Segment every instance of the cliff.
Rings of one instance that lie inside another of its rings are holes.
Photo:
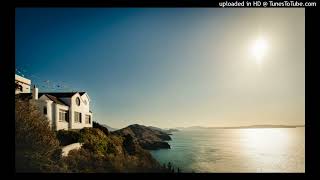
[[[39,112],[37,107],[27,101],[16,99],[15,106],[15,128],[16,132],[15,137],[15,166],[16,172],[168,172],[168,170],[160,165],[147,150],[143,149],[135,139],[130,135],[120,135],[110,134],[108,130],[99,124],[95,124],[93,128],[85,128],[80,130],[66,131],[61,131],[55,132],[50,129],[49,124],[45,117]],[[82,147],[78,150],[71,150],[66,157],[62,156],[61,147],[76,142],[82,143]]]
[[[129,135],[137,142],[138,142],[141,147],[148,150],[165,149],[170,149],[170,145],[165,141],[171,141],[171,136],[170,138],[169,134],[157,129],[148,127],[142,125],[134,124],[119,130],[112,132],[112,134],[123,136]]]
[[[96,128],[84,128],[79,131],[79,142],[84,143],[81,149],[75,152],[70,151],[68,156],[63,158],[63,160],[67,165],[69,169],[73,172],[83,172],[87,171],[92,172],[163,172],[164,170],[157,161],[153,158],[149,152],[140,147],[140,146],[130,135],[122,136],[107,134],[100,129]],[[74,159],[81,160],[80,163]]]

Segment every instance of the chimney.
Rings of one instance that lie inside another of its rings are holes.
[[[37,100],[38,98],[38,88],[36,88],[35,84],[32,90],[32,96],[33,100]]]

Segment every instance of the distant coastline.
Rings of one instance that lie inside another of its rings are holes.
[[[215,128],[230,129],[241,129],[256,128],[290,128],[305,127],[305,125],[293,125],[295,126],[289,125],[254,125],[250,126],[246,126],[232,127],[217,127]]]
[[[181,128],[181,127],[178,129],[246,129],[253,128],[251,129],[258,128],[290,128],[305,127],[305,125],[251,125],[249,126],[237,126],[221,127],[208,127],[196,126]]]

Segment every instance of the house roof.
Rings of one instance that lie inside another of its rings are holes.
[[[87,92],[79,92],[79,93],[81,96]]]
[[[43,95],[47,96],[47,97],[55,103],[63,105],[68,106],[67,104],[62,101],[58,98],[54,96],[49,94],[39,93],[39,97],[41,97]],[[21,94],[16,94],[16,97],[21,99],[26,100],[32,99],[32,93],[19,93]]]
[[[45,94],[50,94],[48,95],[54,96],[60,98],[71,97],[77,93],[78,92],[43,92],[38,94],[40,95],[38,96],[41,96]]]
[[[48,94],[56,97],[61,98],[71,97],[77,93],[79,93],[81,96],[85,93],[87,92],[41,92],[43,93],[39,93],[39,97],[40,96],[44,94]]]
[[[46,96],[55,103],[58,104],[68,106],[67,104],[62,101],[58,98],[49,94],[43,94]]]
[[[67,104],[63,102],[60,98],[66,98],[74,96],[77,93],[79,93],[81,96],[87,92],[43,92],[38,94],[39,98],[40,97],[43,95],[47,96],[47,97],[55,103],[63,105],[68,106]],[[32,99],[32,93],[19,93],[21,94],[16,94],[16,97],[20,98],[25,100]]]

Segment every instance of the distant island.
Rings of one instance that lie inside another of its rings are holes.
[[[148,126],[148,128],[155,130],[160,131],[164,133],[166,133],[170,135],[172,135],[172,132],[176,132],[179,131],[176,127],[175,129],[173,128],[167,129],[163,129],[156,127],[152,126]]]

